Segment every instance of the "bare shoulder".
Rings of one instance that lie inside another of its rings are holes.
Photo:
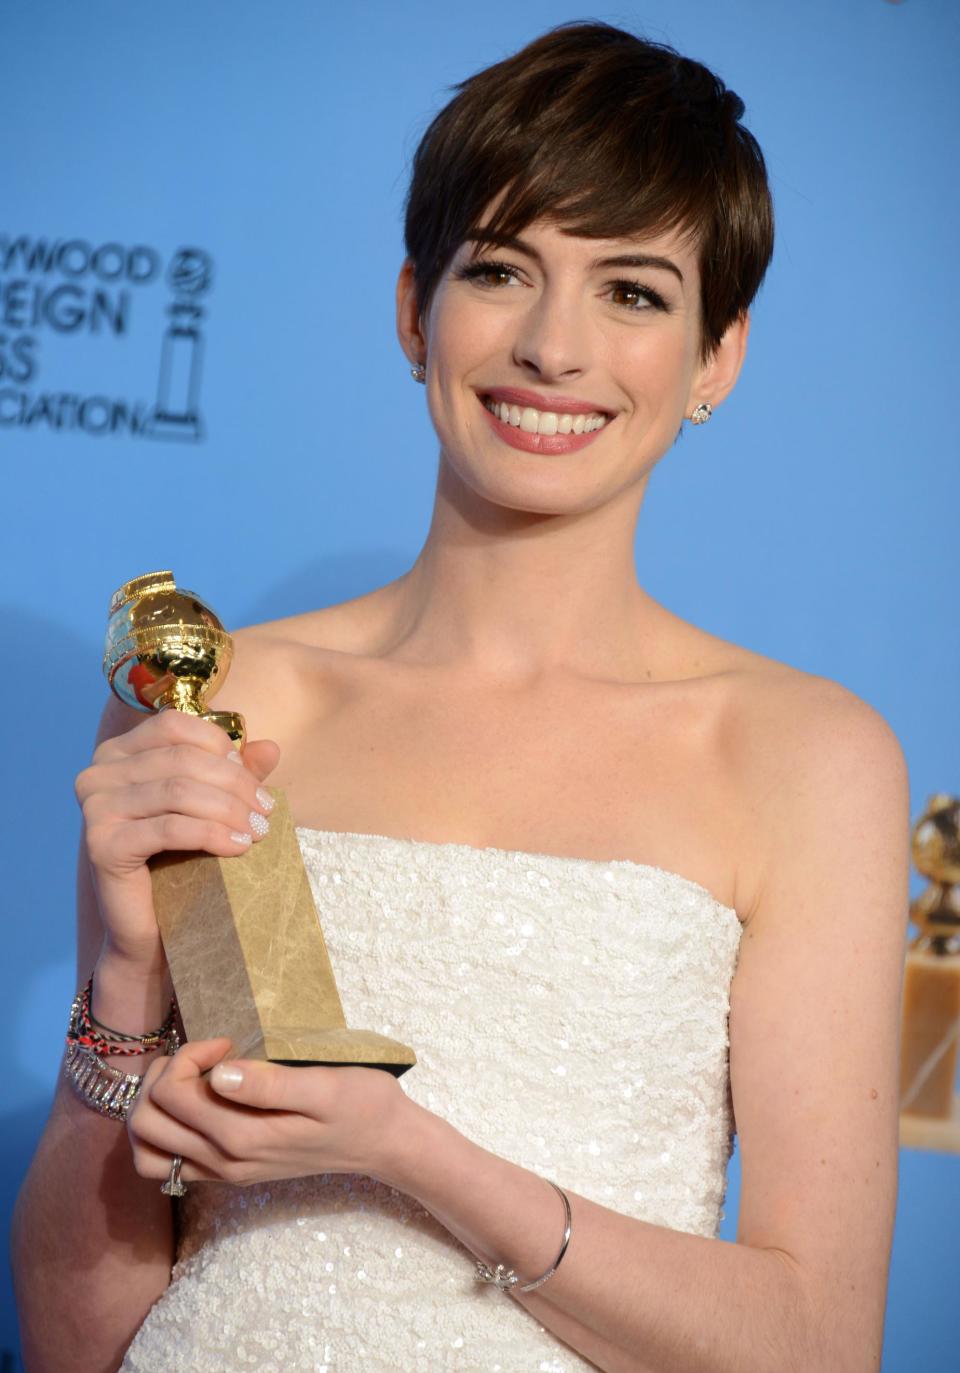
[[[856,855],[841,852],[841,833],[850,836],[872,816],[875,834],[888,836],[909,825],[909,771],[902,745],[890,723],[874,706],[835,680],[765,660],[742,674],[728,714],[728,739],[736,754],[745,829],[739,849],[745,856],[741,900],[747,913],[756,910],[775,870],[786,870],[806,836],[818,835],[819,857],[829,862],[829,831],[836,835],[836,864],[860,864],[872,837],[866,833]]]
[[[751,652],[741,665],[738,696],[744,737],[754,743],[759,759],[774,754],[783,758],[785,749],[797,748],[805,752],[818,746],[840,748],[845,737],[863,745],[874,738],[880,748],[884,739],[890,748],[900,747],[895,733],[881,712],[836,680],[801,670]]]
[[[686,647],[687,660],[696,663],[696,673],[715,685],[720,711],[717,721],[722,744],[732,765],[752,789],[767,793],[782,786],[788,777],[796,783],[807,768],[822,769],[869,755],[881,763],[885,756],[904,767],[902,748],[891,725],[876,708],[837,681],[799,668],[699,631],[694,648]]]
[[[246,718],[249,737],[269,737],[281,742],[297,731],[307,712],[319,715],[339,689],[339,676],[335,669],[338,659],[357,650],[358,643],[351,601],[313,611],[231,629],[234,651],[227,679],[212,705],[219,710],[239,710]]]
[[[835,769],[856,761],[904,762],[903,751],[895,731],[879,710],[837,681],[763,658],[761,664],[742,674],[742,691],[738,693],[738,718],[745,762],[757,770],[757,781],[765,776],[772,785],[780,785],[787,775],[799,782],[809,770],[814,778],[825,766]]]

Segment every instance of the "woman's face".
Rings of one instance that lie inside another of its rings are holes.
[[[673,442],[683,419],[699,401],[719,399],[717,369],[700,365],[700,284],[695,252],[676,232],[642,240],[597,240],[569,236],[547,221],[537,221],[510,244],[467,241],[458,250],[435,291],[423,329],[429,408],[445,457],[468,486],[495,502],[529,510],[569,511],[596,505],[645,476]]]

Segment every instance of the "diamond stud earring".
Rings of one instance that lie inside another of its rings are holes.
[[[713,407],[708,403],[700,403],[693,411],[690,417],[691,423],[698,425],[706,423],[710,418],[713,412]]]
[[[425,383],[426,377],[426,369],[424,364],[418,362],[410,368],[411,375],[417,382]]]

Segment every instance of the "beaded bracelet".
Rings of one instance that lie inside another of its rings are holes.
[[[572,1215],[569,1200],[566,1193],[550,1179],[546,1179],[559,1194],[563,1202],[565,1214],[565,1226],[561,1247],[555,1261],[547,1271],[538,1278],[526,1284],[520,1284],[519,1279],[513,1270],[508,1270],[504,1264],[500,1263],[492,1270],[480,1260],[476,1260],[475,1277],[477,1282],[492,1283],[505,1292],[515,1288],[520,1292],[525,1293],[535,1290],[544,1284],[556,1271],[567,1249],[572,1229]]]
[[[66,1038],[67,1045],[76,1044],[89,1048],[99,1055],[137,1056],[145,1054],[165,1045],[173,1033],[176,1013],[176,1001],[172,998],[167,1016],[161,1027],[144,1035],[133,1035],[113,1030],[95,1019],[92,1015],[90,1003],[92,994],[93,978],[92,974],[85,988],[74,998]]]

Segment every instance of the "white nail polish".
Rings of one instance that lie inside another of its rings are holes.
[[[231,832],[229,837],[236,843],[246,845],[252,843],[252,835],[249,833]]]
[[[214,1086],[219,1090],[235,1090],[242,1086],[243,1080],[243,1072],[236,1066],[219,1063],[214,1066],[210,1075]]]
[[[227,756],[228,760],[243,766],[241,754],[238,750],[234,749]]]
[[[269,812],[273,809],[275,803],[274,799],[266,788],[258,787],[256,791],[256,796],[259,803]]]
[[[251,811],[249,815],[249,821],[251,828],[258,836],[263,837],[269,831],[269,822],[266,817],[255,811]]]

